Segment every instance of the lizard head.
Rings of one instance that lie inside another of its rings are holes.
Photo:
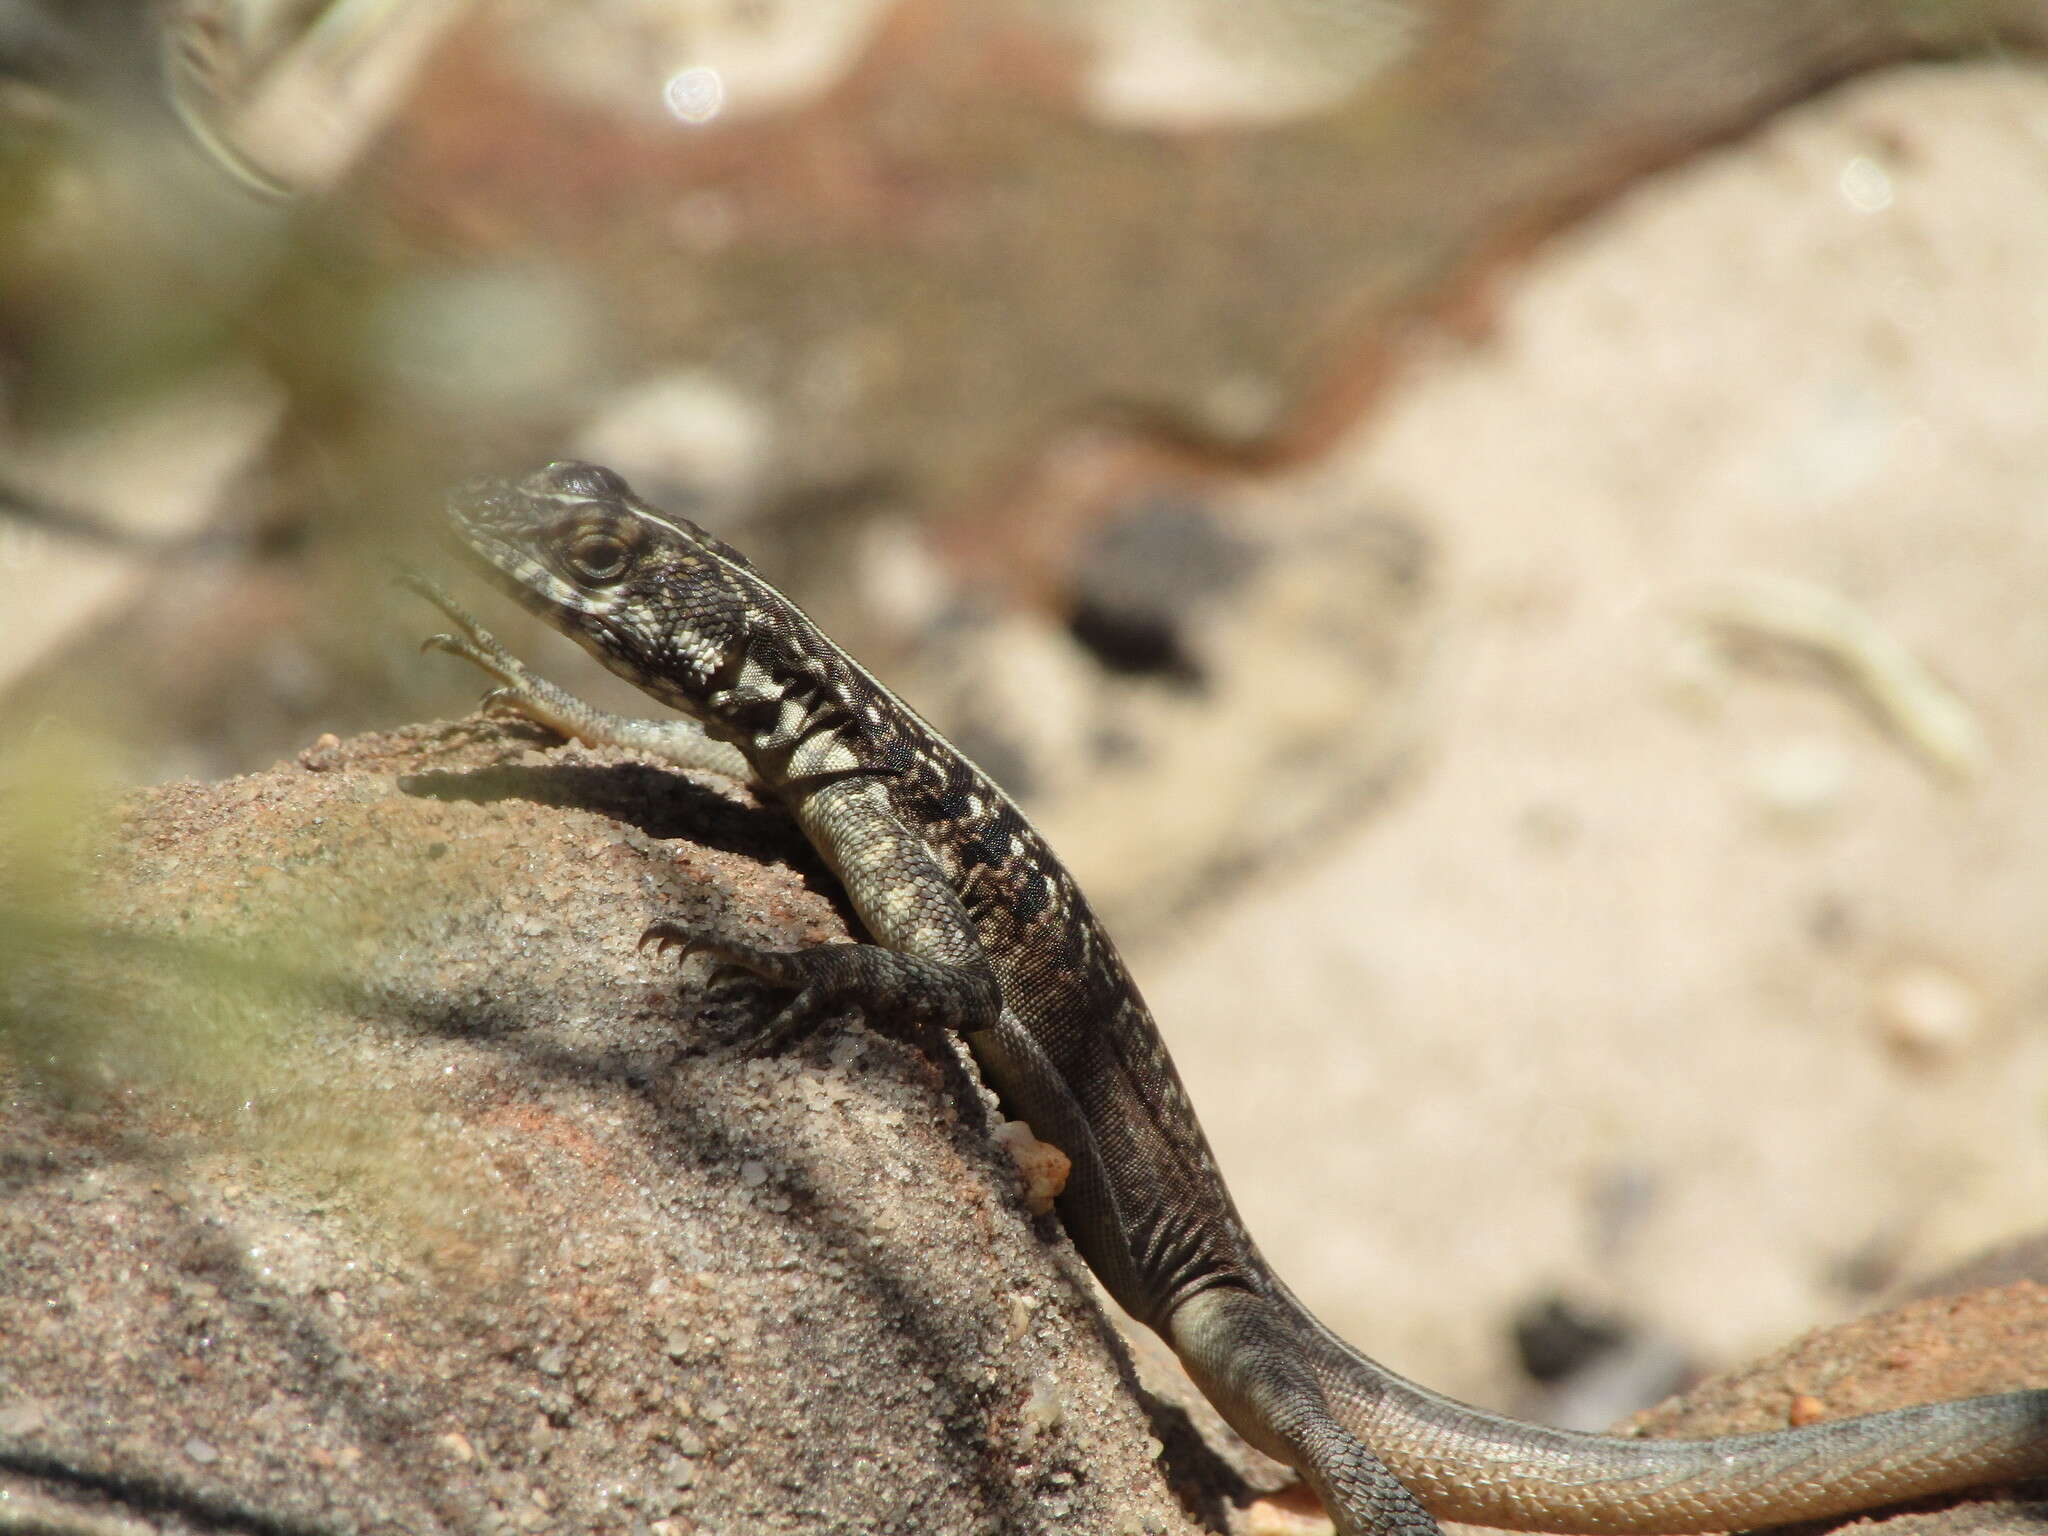
[[[562,460],[517,480],[488,478],[464,484],[450,498],[446,513],[461,546],[501,588],[596,655],[607,667],[671,704],[696,713],[705,695],[742,662],[746,639],[747,591],[756,585],[744,556],[687,519],[643,503],[615,471],[590,463]]]

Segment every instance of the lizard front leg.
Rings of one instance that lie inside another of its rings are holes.
[[[985,1029],[987,1000],[973,968],[937,962],[863,943],[818,945],[796,950],[773,950],[736,942],[674,922],[658,920],[642,933],[640,947],[655,944],[660,952],[679,949],[679,961],[698,953],[708,955],[723,969],[743,972],[794,994],[762,1032],[756,1045],[765,1052],[809,1031],[847,1006],[859,1007],[869,1019],[885,1018],[907,1024],[933,1024],[963,1034]]]
[[[640,751],[681,768],[709,770],[745,780],[754,777],[751,766],[739,749],[709,737],[691,720],[634,718],[599,709],[528,669],[448,593],[419,572],[407,571],[399,578],[404,585],[433,604],[458,627],[459,634],[437,634],[422,643],[422,649],[438,650],[473,663],[496,683],[485,703],[502,703],[559,734],[590,746],[611,746]]]
[[[796,993],[768,1027],[764,1044],[771,1045],[810,1028],[845,1005],[859,1006],[867,1013],[971,1034],[993,1027],[1002,1007],[999,989],[964,909],[925,846],[897,821],[884,789],[871,775],[834,781],[795,799],[794,811],[803,829],[838,874],[876,942],[773,952],[663,921],[648,926],[639,943],[703,954]],[[586,745],[637,749],[674,765],[752,778],[752,767],[739,749],[707,737],[692,721],[637,719],[598,709],[532,672],[455,599],[423,574],[407,571],[402,582],[444,612],[460,633],[433,635],[422,645],[469,661],[499,684],[488,697]]]
[[[873,1018],[939,1026],[967,1037],[993,1029],[1002,1015],[1002,992],[964,906],[923,842],[900,823],[879,776],[859,773],[786,795],[801,828],[836,874],[874,943],[817,945],[799,950],[769,950],[732,942],[663,921],[648,927],[640,942],[706,953],[796,994],[768,1028],[769,1039],[780,1040],[851,1004]]]

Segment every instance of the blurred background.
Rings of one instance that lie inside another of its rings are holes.
[[[431,558],[431,517],[454,480],[588,456],[729,538],[1025,801],[1131,951],[1254,1228],[1312,1307],[1389,1364],[1455,1393],[1591,1423],[2036,1227],[2048,1193],[2048,615],[2048,71],[2048,6],[2011,0],[941,0],[207,0],[0,4],[0,758],[60,738],[83,774],[134,786],[255,771],[316,741],[470,708],[477,679],[416,647],[437,617],[389,585],[389,560]],[[616,707],[638,699],[503,606],[479,604],[507,641],[558,681]],[[1592,1361],[1567,1401],[1533,1383]]]

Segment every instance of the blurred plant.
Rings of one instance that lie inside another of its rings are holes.
[[[283,197],[333,181],[348,164],[361,140],[381,120],[381,109],[435,36],[462,8],[465,0],[180,0],[163,19],[163,84],[171,105],[197,143],[244,188],[268,197]]]
[[[358,1049],[381,1022],[403,1017],[407,1034],[431,1027],[435,1014],[380,984],[362,957],[377,953],[378,915],[400,910],[400,894],[369,881],[324,882],[298,872],[289,832],[276,864],[216,866],[188,827],[169,838],[134,821],[138,813],[175,819],[175,810],[119,801],[108,786],[121,775],[109,746],[51,724],[0,749],[0,1098],[29,1093],[94,1115],[78,1124],[112,1155],[221,1148],[285,1169],[320,1198],[346,1199],[373,1212],[372,1227],[423,1255],[471,1265],[488,1257],[476,1244],[492,1219],[478,1192],[491,1176],[434,1095],[364,1068]],[[125,1141],[122,1127],[149,1127],[147,1141]],[[318,823],[302,831],[310,843],[324,835]]]

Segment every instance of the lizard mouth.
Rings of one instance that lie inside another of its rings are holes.
[[[542,522],[543,509],[517,481],[487,475],[463,483],[450,492],[443,508],[442,530],[445,542],[466,562],[524,606],[546,618],[569,608],[559,580],[532,546]]]
[[[462,483],[449,492],[444,508],[446,519],[459,538],[503,537],[522,522],[530,526],[533,519],[532,502],[516,482],[498,476],[481,476]]]

